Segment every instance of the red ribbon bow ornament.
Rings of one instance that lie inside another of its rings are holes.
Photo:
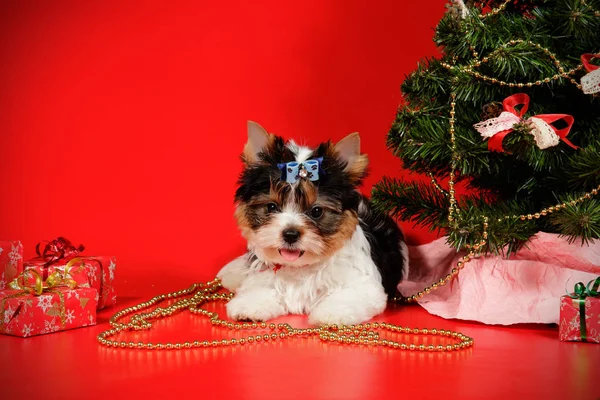
[[[581,83],[582,89],[585,94],[591,94],[600,93],[600,67],[597,66],[590,63],[591,59],[596,58],[600,59],[600,54],[585,54],[580,57],[583,65],[588,72],[586,75],[581,78]]]
[[[36,245],[36,254],[45,261],[44,267],[48,266],[62,259],[69,259],[73,257],[77,257],[84,249],[84,245],[74,246],[71,241],[63,237],[58,237],[50,242],[41,242]],[[43,243],[46,243],[42,251],[41,247]]]
[[[503,102],[504,111],[498,117],[489,119],[475,124],[474,128],[480,133],[483,138],[489,138],[488,145],[488,149],[491,151],[503,152],[502,141],[508,134],[514,130],[514,124],[525,123],[529,125],[536,144],[541,149],[545,149],[549,147],[556,146],[561,140],[574,149],[578,148],[566,138],[573,124],[574,119],[571,115],[563,114],[541,114],[525,119],[522,116],[527,112],[530,100],[529,96],[523,92],[507,97]],[[559,129],[550,124],[563,119],[567,123],[567,127]],[[515,107],[522,104],[522,108],[517,112]]]

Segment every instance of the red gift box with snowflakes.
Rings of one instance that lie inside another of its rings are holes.
[[[573,294],[562,296],[560,306],[559,337],[561,341],[578,341],[600,343],[600,294],[597,287],[600,286],[600,276],[596,281],[592,281],[586,287],[582,283],[578,283]]]
[[[40,296],[21,290],[8,289],[0,291],[0,333],[16,336],[25,337],[50,333],[92,325],[96,325],[96,310],[98,299],[98,291],[93,288],[79,288],[57,287],[43,292]]]
[[[111,256],[102,256],[94,257],[76,256],[77,263],[73,264],[70,270],[71,277],[78,283],[79,287],[88,286],[97,290],[99,295],[97,306],[100,309],[116,304],[116,292],[114,286],[114,282],[116,266],[116,258]],[[61,259],[49,265],[42,259],[37,258],[24,262],[24,270],[34,270],[44,277],[49,275],[56,271],[64,272],[66,266],[72,260]]]
[[[101,309],[116,304],[117,297],[114,284],[116,267],[116,258],[112,256],[97,256],[95,257],[83,257],[82,259],[86,262],[90,286],[97,289],[99,294],[98,309]]]
[[[23,247],[20,241],[0,241],[0,290],[5,289],[10,281],[11,281],[19,274],[23,271]]]

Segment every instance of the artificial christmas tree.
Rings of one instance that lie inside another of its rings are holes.
[[[405,100],[388,135],[388,146],[402,161],[405,168],[428,176],[428,182],[385,178],[373,189],[373,201],[378,208],[403,219],[447,233],[450,245],[469,252],[451,273],[432,287],[448,282],[468,260],[477,254],[514,252],[539,231],[561,234],[579,243],[588,243],[600,237],[600,201],[596,196],[600,188],[600,100],[596,88],[598,81],[593,63],[600,50],[600,0],[513,1],[453,2],[436,29],[435,40],[442,50],[442,58],[425,60],[403,83],[402,90]],[[455,193],[459,187],[467,192],[461,197]],[[428,291],[412,296],[413,301]]]

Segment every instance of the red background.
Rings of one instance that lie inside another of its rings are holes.
[[[108,327],[108,319],[115,311],[192,282],[212,278],[220,267],[245,249],[232,217],[234,185],[241,168],[238,158],[246,138],[246,119],[256,120],[272,132],[314,144],[328,137],[337,140],[354,130],[362,133],[364,151],[371,155],[372,174],[365,184],[366,192],[383,174],[400,175],[400,163],[385,147],[385,137],[400,100],[399,84],[420,58],[436,54],[431,31],[444,12],[444,0],[366,2],[362,0],[310,1],[178,1],[17,1],[0,3],[0,239],[22,239],[29,258],[37,241],[63,235],[86,245],[90,254],[117,256],[118,306],[98,312],[98,326],[24,339],[0,335],[0,387],[5,398],[26,399],[41,397],[47,399],[172,398],[181,394],[204,399],[304,399],[459,398],[463,399],[514,398],[597,399],[597,369],[600,345],[558,342],[557,327],[537,326],[496,327],[435,317],[417,306],[392,306],[376,319],[406,326],[457,330],[474,338],[476,347],[465,351],[430,354],[330,344],[311,339],[256,344],[249,346],[167,352],[125,351],[98,346],[94,337]],[[156,324],[156,330],[131,334],[127,340],[157,341],[208,340],[230,336],[198,317],[184,313]],[[429,241],[432,236],[405,225],[411,243]],[[297,327],[306,326],[306,316],[293,316],[280,319]]]
[[[77,1],[39,2],[3,2],[0,11],[0,238],[23,241],[28,258],[38,241],[62,235],[87,246],[89,254],[117,255],[119,261],[118,284],[136,278],[145,284],[166,278],[179,284],[212,277],[222,265],[243,252],[245,246],[232,217],[235,183],[242,166],[238,158],[246,139],[246,120],[259,121],[269,131],[313,145],[330,138],[336,141],[356,130],[362,134],[363,151],[370,155],[372,172],[363,189],[367,192],[384,174],[398,176],[401,164],[385,147],[385,137],[401,100],[400,83],[421,58],[437,54],[432,38],[433,28],[444,12],[444,0],[414,2],[380,1],[375,6],[366,1],[249,2],[228,0],[216,2],[180,1],[99,2]],[[410,242],[422,242],[432,237],[405,224]]]

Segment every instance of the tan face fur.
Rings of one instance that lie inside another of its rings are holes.
[[[248,247],[263,261],[300,267],[321,262],[330,257],[347,243],[354,233],[358,224],[357,210],[354,201],[357,186],[365,175],[368,162],[366,155],[360,154],[360,139],[357,133],[349,135],[334,145],[329,142],[324,143],[311,153],[310,149],[304,148],[268,133],[257,124],[249,122],[248,139],[242,158],[246,166],[240,181],[241,185],[236,196],[238,200],[235,215],[240,230],[248,242]],[[281,171],[275,167],[277,163],[295,161],[301,162],[316,156],[323,158],[323,174],[316,183],[302,178],[291,184],[281,179]],[[281,249],[301,251],[303,256],[292,262],[284,260],[280,253]],[[291,245],[282,238],[282,231],[293,229],[300,233],[300,239]]]

